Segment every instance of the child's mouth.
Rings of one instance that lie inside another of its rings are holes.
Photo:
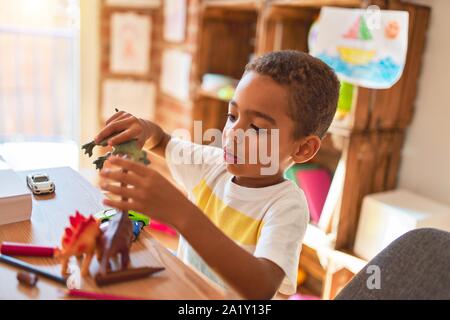
[[[229,152],[224,146],[223,150],[224,154],[224,158],[225,162],[233,164],[237,164],[238,161],[238,157]]]

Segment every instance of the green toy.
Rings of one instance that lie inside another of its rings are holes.
[[[105,161],[112,155],[125,155],[132,160],[148,165],[150,162],[147,157],[147,153],[139,148],[137,139],[135,139],[113,146],[113,150],[107,153],[103,156],[98,157],[93,163],[96,165],[96,169],[102,169]],[[92,141],[83,145],[84,153],[90,157],[92,156],[94,147],[98,145],[105,147],[108,145],[108,140],[112,137],[108,137],[99,143],[98,144]]]
[[[140,222],[144,225],[142,226],[148,226],[150,223],[150,218],[145,215],[129,209],[128,214],[129,218],[133,221]],[[115,209],[106,209],[101,211],[94,214],[94,218],[100,221],[101,222],[109,221],[112,217],[118,213]]]
[[[103,167],[104,161],[112,155],[127,155],[131,159],[138,162],[148,165],[150,162],[147,157],[147,153],[139,148],[137,141],[135,139],[113,146],[113,151],[107,153],[103,156],[98,157],[93,163],[96,165],[96,169],[102,169]],[[99,145],[104,147],[108,145],[107,142],[110,138],[110,137],[102,141],[97,145],[94,140],[82,146],[82,149],[85,149],[84,153],[91,157],[95,146]]]
[[[339,121],[343,119],[350,113],[352,106],[354,94],[357,89],[355,86],[347,82],[341,81],[340,84],[340,88],[338,104],[337,108],[336,117]]]

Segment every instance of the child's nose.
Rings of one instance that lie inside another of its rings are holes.
[[[244,129],[238,128],[240,129],[233,129],[231,130],[231,134],[230,138],[233,142],[237,144],[241,144],[243,141],[244,136],[243,138],[245,132]]]

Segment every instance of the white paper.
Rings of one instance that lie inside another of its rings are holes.
[[[107,0],[105,4],[109,6],[122,7],[143,8],[156,8],[160,6],[161,4],[161,0]]]
[[[152,120],[154,117],[156,91],[155,86],[153,83],[145,81],[121,80],[112,79],[104,80],[103,87],[103,95],[102,112],[103,120],[106,120],[115,113],[115,108],[131,113],[137,117]]]
[[[131,13],[114,13],[111,19],[111,59],[110,64],[111,72],[130,74],[128,73],[144,74],[149,71],[150,62],[151,30],[151,21],[150,17]]]
[[[184,41],[185,37],[186,25],[186,0],[165,0],[164,5],[164,40],[171,42],[180,42]]]
[[[31,218],[32,210],[32,199],[30,191],[24,178],[23,180],[17,173],[12,170],[0,170],[0,225],[29,220]]]
[[[190,76],[191,62],[192,58],[191,55],[185,52],[173,49],[163,51],[162,64],[162,72],[160,86],[162,91],[167,94],[181,100],[189,99],[189,90]]]
[[[408,36],[408,12],[402,11],[355,9],[323,7],[320,14],[317,36],[310,48],[311,54],[321,59],[333,68],[341,79],[358,86],[377,89],[389,88],[396,83],[402,74],[406,59]]]
[[[9,165],[7,164],[5,159],[0,155],[0,170],[2,170],[11,169]],[[1,149],[1,144],[0,146],[0,151]]]

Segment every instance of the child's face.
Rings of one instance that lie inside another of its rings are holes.
[[[289,97],[287,88],[278,84],[269,77],[261,75],[255,72],[249,72],[244,75],[236,89],[233,99],[229,102],[228,118],[222,135],[224,158],[227,164],[227,170],[234,175],[240,177],[257,178],[265,175],[270,176],[282,174],[284,170],[291,162],[291,156],[294,151],[295,143],[293,138],[294,126],[293,120],[288,115],[288,107]]]

